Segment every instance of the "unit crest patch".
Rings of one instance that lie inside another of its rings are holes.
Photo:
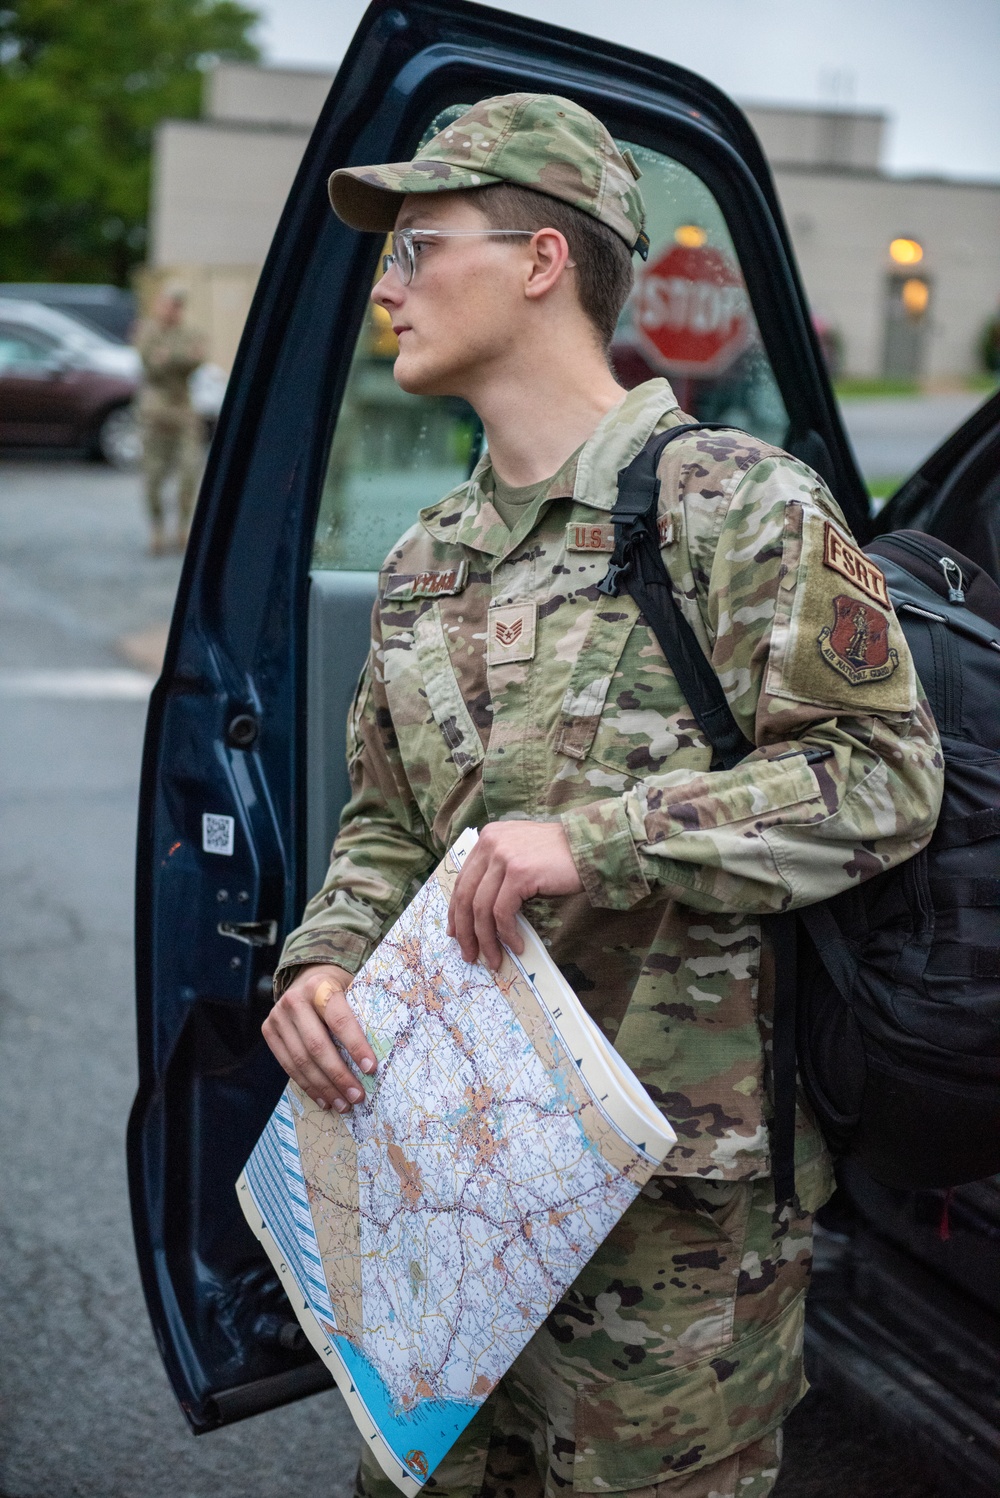
[[[883,613],[858,599],[841,594],[833,598],[834,624],[824,628],[818,637],[819,650],[825,661],[853,685],[884,680],[896,670],[899,664],[898,652],[888,645],[889,621]]]
[[[891,606],[885,577],[879,568],[858,549],[847,542],[830,522],[826,520],[824,536],[824,565],[837,572],[849,582],[876,602],[887,608]]]

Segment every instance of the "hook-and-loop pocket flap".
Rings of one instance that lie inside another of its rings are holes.
[[[590,749],[599,725],[611,683],[632,629],[638,618],[638,608],[628,596],[602,602],[594,609],[563,700],[556,730],[555,752],[580,760],[584,759]]]
[[[437,605],[432,605],[416,621],[413,631],[414,643],[421,676],[430,711],[448,746],[452,761],[462,778],[466,776],[485,758],[482,741],[465,703],[451,659],[440,613]]]

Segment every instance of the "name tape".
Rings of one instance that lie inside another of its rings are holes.
[[[406,600],[453,595],[462,592],[467,584],[468,562],[464,558],[456,567],[443,570],[428,570],[415,574],[396,574],[389,577],[385,583],[384,596],[386,600]]]
[[[605,524],[569,522],[566,528],[566,550],[574,552],[613,552],[615,543],[613,524]],[[668,515],[658,518],[658,535],[661,548],[672,544],[674,538],[673,529],[673,517]]]

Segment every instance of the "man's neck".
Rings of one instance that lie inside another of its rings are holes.
[[[623,401],[625,393],[598,351],[590,344],[579,350],[563,349],[559,359],[539,352],[537,359],[519,358],[515,369],[509,367],[477,389],[471,402],[482,420],[493,468],[506,483],[517,488],[549,478],[591,436],[605,415]]]

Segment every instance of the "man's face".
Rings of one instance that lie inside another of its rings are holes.
[[[429,395],[467,395],[490,364],[501,358],[516,336],[525,305],[523,290],[529,236],[494,240],[481,236],[420,242],[417,232],[415,276],[405,287],[394,265],[373,288],[372,300],[388,312],[400,346],[393,373],[400,387],[410,393]],[[490,230],[485,217],[464,194],[443,193],[407,196],[396,220],[396,229]]]
[[[165,294],[158,299],[157,308],[157,317],[163,327],[168,328],[179,325],[182,319],[184,310],[184,304],[182,300],[171,295]]]

